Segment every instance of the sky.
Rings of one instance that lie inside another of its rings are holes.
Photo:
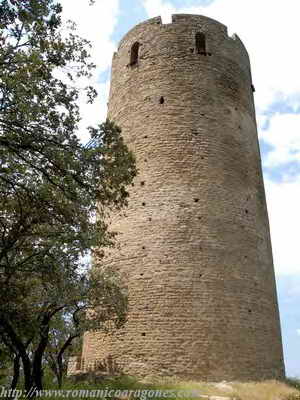
[[[146,19],[161,15],[164,23],[170,22],[171,14],[181,13],[200,14],[213,18],[228,26],[229,34],[237,33],[247,48],[251,61],[253,80],[256,89],[255,98],[258,126],[258,130],[269,216],[282,329],[284,352],[287,375],[291,377],[300,376],[300,260],[298,252],[300,223],[300,56],[299,48],[300,28],[299,20],[300,10],[299,0],[210,0],[96,0],[94,6],[87,6],[88,1],[61,0],[65,18],[75,20],[80,35],[90,40],[93,46],[92,54],[96,69],[92,82],[100,94],[93,106],[81,104],[83,118],[81,126],[81,133],[83,140],[87,140],[86,126],[99,123],[105,119],[109,87],[111,60],[120,39],[130,28]]]

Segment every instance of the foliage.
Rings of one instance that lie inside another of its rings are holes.
[[[286,381],[286,384],[300,391],[300,379],[296,378],[286,378],[285,383]]]
[[[56,321],[71,316],[76,323],[70,331],[79,335],[82,328],[96,323],[96,313],[99,321],[104,321],[112,317],[116,323],[124,320],[124,306],[126,302],[115,278],[107,275],[83,274],[84,266],[81,260],[93,250],[113,245],[114,233],[110,232],[105,222],[105,217],[111,209],[125,207],[128,194],[126,188],[136,174],[133,156],[124,145],[119,128],[109,121],[95,128],[89,128],[93,146],[84,146],[78,138],[77,131],[80,118],[78,99],[84,92],[89,103],[94,100],[97,92],[91,87],[80,88],[79,82],[90,77],[93,67],[89,54],[89,43],[77,36],[74,24],[62,24],[60,5],[53,0],[3,0],[0,5],[0,216],[0,336],[10,350],[22,360],[26,389],[30,390],[31,385],[42,386],[41,378],[43,357]],[[86,318],[86,309],[93,309],[94,318]]]

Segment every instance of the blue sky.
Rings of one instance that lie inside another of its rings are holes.
[[[300,7],[298,0],[287,0],[283,3],[276,0],[97,0],[93,7],[86,7],[86,1],[62,0],[65,16],[76,21],[81,35],[88,38],[93,44],[92,54],[97,67],[93,82],[99,91],[99,100],[92,106],[87,106],[82,102],[83,121],[82,127],[104,120],[109,87],[110,67],[113,52],[117,47],[118,42],[127,31],[136,24],[148,18],[161,15],[164,23],[169,22],[172,13],[189,13],[202,14],[216,19],[228,26],[230,35],[236,32],[243,41],[249,51],[252,67],[253,80],[256,88],[255,98],[264,176],[268,206],[281,319],[286,369],[289,376],[300,376],[300,258],[298,252],[300,217],[300,63],[299,47],[300,27],[299,21]],[[88,137],[83,133],[83,139]]]

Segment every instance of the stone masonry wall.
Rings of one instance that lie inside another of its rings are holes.
[[[160,18],[151,19],[134,27],[123,39],[113,58],[112,77],[109,104],[109,117],[122,128],[124,139],[136,156],[139,173],[130,192],[129,208],[111,219],[111,229],[117,231],[120,249],[107,254],[105,263],[119,270],[123,275],[129,290],[129,310],[128,321],[124,329],[107,336],[93,333],[85,333],[83,353],[86,369],[93,368],[99,360],[111,357],[118,369],[133,375],[162,375],[204,380],[255,380],[284,377],[284,371],[280,327],[267,212],[259,151],[249,58],[245,48],[237,36],[229,37],[225,26],[211,19],[196,15],[174,15],[171,24],[162,24]],[[195,41],[196,33],[205,33],[207,55],[197,53]],[[140,43],[138,64],[129,66],[131,47],[136,42]]]

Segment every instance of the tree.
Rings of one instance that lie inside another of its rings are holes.
[[[81,331],[79,322],[76,315],[76,311],[74,311],[72,315],[63,313],[57,316],[53,325],[50,329],[49,340],[45,353],[45,361],[56,378],[59,388],[62,387],[63,378],[67,372],[67,365],[69,356],[75,353],[79,353],[81,341],[80,340]],[[75,347],[77,351],[73,351]]]
[[[0,304],[3,305],[7,297],[9,298],[4,319],[4,309],[0,314],[0,336],[17,360],[21,358],[24,370],[25,382],[30,382],[31,386],[27,385],[27,391],[33,386],[38,389],[42,389],[43,358],[46,352],[48,362],[57,377],[58,383],[61,387],[65,365],[63,358],[65,352],[70,346],[75,338],[79,337],[85,329],[107,329],[107,325],[120,326],[126,319],[126,296],[120,288],[116,276],[108,272],[93,271],[86,275],[74,270],[68,270],[66,260],[59,259],[59,265],[52,257],[47,273],[43,267],[39,272],[38,268],[34,269],[28,274],[21,272],[12,277],[10,283],[5,287],[12,293],[0,293]],[[74,255],[67,254],[63,255],[73,263]],[[41,261],[36,262],[41,266]],[[46,264],[50,261],[45,259]]]
[[[61,18],[62,7],[53,0],[3,0],[0,5],[0,221],[0,337],[22,362],[26,389],[42,387],[42,360],[48,344],[51,325],[58,313],[77,313],[84,320],[84,310],[98,305],[93,300],[103,301],[103,307],[98,308],[100,320],[107,320],[113,311],[114,299],[108,295],[119,292],[118,285],[109,278],[101,276],[84,278],[80,272],[83,257],[92,250],[100,255],[104,246],[113,246],[114,232],[109,232],[105,218],[113,207],[119,209],[126,205],[128,194],[126,188],[131,182],[136,173],[134,158],[123,142],[120,129],[109,121],[95,128],[89,128],[93,146],[83,146],[77,135],[80,112],[77,102],[79,95],[85,92],[89,103],[94,100],[96,93],[91,86],[81,89],[76,86],[78,80],[89,77],[93,67],[88,53],[89,43],[77,36],[74,25],[63,26]]]
[[[79,352],[81,341],[79,340],[84,332],[94,330],[107,332],[111,329],[118,328],[126,321],[127,303],[127,297],[116,276],[111,272],[107,271],[103,280],[103,272],[93,270],[88,284],[89,296],[80,296],[80,302],[77,303],[70,307],[65,307],[61,312],[56,314],[54,318],[54,322],[50,328],[48,345],[45,351],[45,358],[48,365],[56,377],[58,386],[62,387],[63,377],[66,375],[67,369],[68,356],[73,352],[75,347]]]

